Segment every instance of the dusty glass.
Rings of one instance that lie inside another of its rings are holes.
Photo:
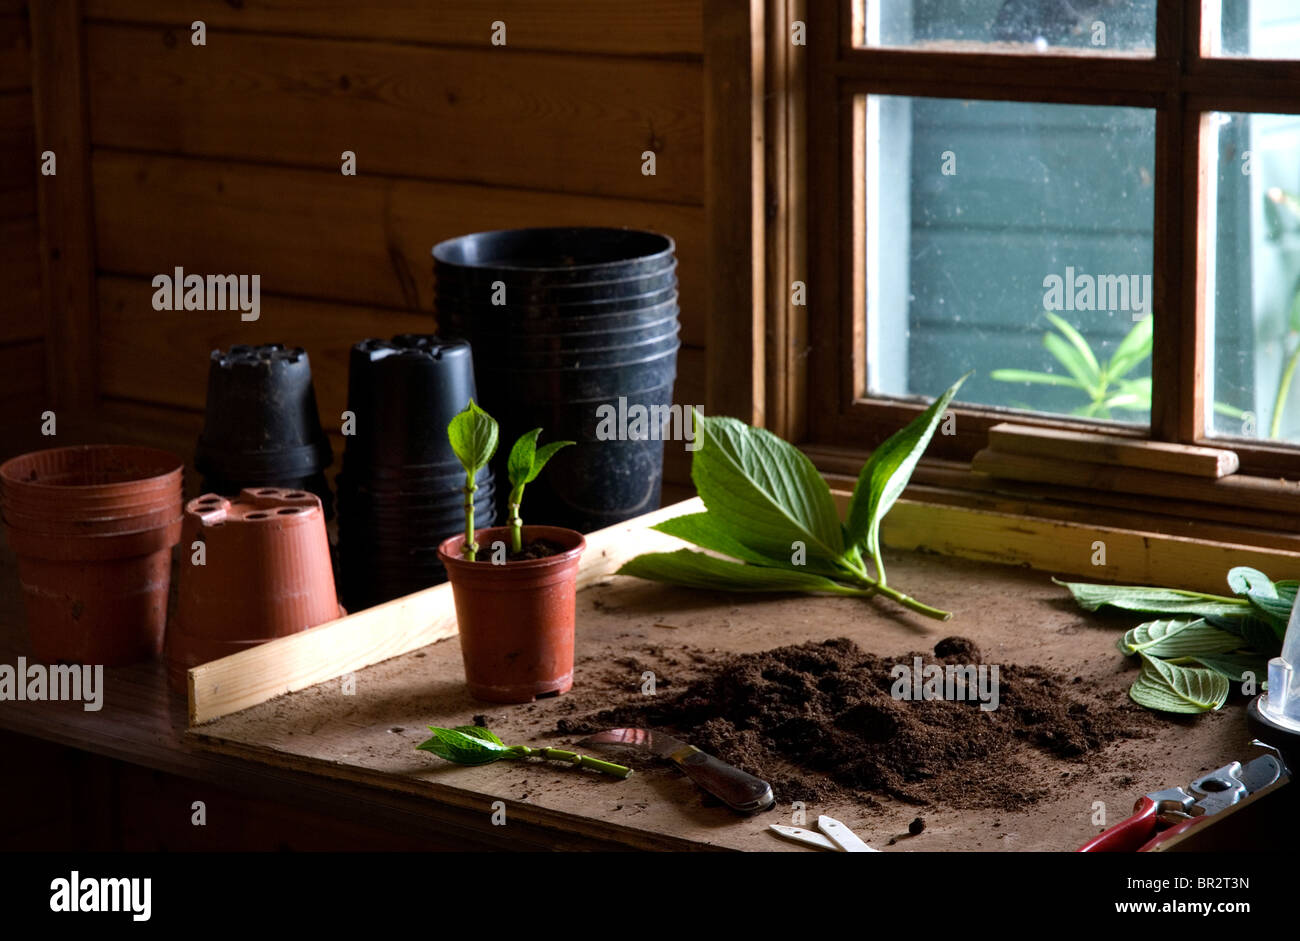
[[[1156,0],[859,0],[857,11],[858,45],[971,52],[1115,54],[1146,57],[1154,54]]]
[[[870,96],[865,111],[866,381],[871,395],[894,397],[937,394],[968,369],[976,371],[960,392],[962,401],[1009,408],[1139,423],[1150,420],[1155,112],[1139,108]]]
[[[1206,116],[1206,132],[1214,135],[1216,146],[1210,148],[1212,190],[1208,195],[1208,227],[1214,236],[1211,256],[1206,260],[1207,362],[1204,383],[1208,431],[1221,435],[1300,442],[1300,392],[1294,379],[1300,356],[1300,115],[1217,113]]]

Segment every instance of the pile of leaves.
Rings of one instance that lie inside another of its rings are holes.
[[[1152,710],[1190,714],[1219,710],[1226,702],[1233,684],[1254,679],[1262,690],[1269,658],[1279,655],[1300,582],[1289,580],[1274,582],[1257,569],[1242,566],[1231,569],[1226,580],[1235,597],[1164,588],[1060,582],[1083,608],[1092,612],[1105,607],[1163,617],[1134,626],[1117,642],[1121,652],[1141,659],[1141,672],[1129,691],[1133,700]]]
[[[918,417],[875,449],[858,478],[845,522],[841,522],[828,485],[806,455],[776,435],[731,418],[693,415],[701,446],[693,455],[691,477],[707,512],[673,518],[653,527],[718,555],[688,549],[640,555],[624,565],[618,573],[696,588],[735,591],[827,593],[867,597],[879,594],[927,616],[947,621],[952,614],[922,603],[888,585],[881,553],[880,523],[904,491],[910,477],[965,375]]]

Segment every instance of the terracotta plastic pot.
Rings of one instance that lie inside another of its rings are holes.
[[[187,503],[176,616],[167,633],[166,651],[169,679],[174,689],[184,690],[188,668],[281,636],[292,634],[339,617],[342,611],[338,605],[322,506],[318,497],[305,491],[262,488],[244,490],[235,501],[210,493]],[[196,566],[192,547],[195,540],[204,542],[204,564]]]
[[[563,545],[566,551],[550,557],[496,565],[486,560],[470,562],[461,557],[464,533],[443,541],[437,551],[452,584],[468,688],[473,698],[494,703],[528,703],[540,696],[561,694],[572,688],[577,565],[586,543],[579,532],[557,527],[524,525],[523,543],[542,538]],[[509,540],[509,527],[495,527],[477,531],[476,539],[480,546],[489,546],[494,540]]]
[[[0,465],[0,480],[3,484],[5,506],[32,515],[46,515],[63,519],[127,514],[155,509],[179,497],[183,464],[179,457],[158,449],[113,445],[97,445],[51,449],[22,455]]]
[[[177,493],[174,498],[158,508],[130,515],[99,515],[69,519],[51,518],[39,515],[31,515],[5,507],[3,515],[6,523],[12,528],[29,532],[51,535],[108,535],[154,528],[167,525],[178,519],[178,510],[181,495]]]
[[[36,534],[9,528],[9,544],[18,557],[18,566],[33,654],[45,662],[63,661],[114,666],[155,658],[162,650],[171,570],[171,549],[179,539],[181,527],[179,517],[169,525],[130,533],[94,536]]]

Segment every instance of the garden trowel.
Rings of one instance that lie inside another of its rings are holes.
[[[647,729],[621,728],[603,731],[585,739],[579,744],[592,747],[620,746],[632,748],[669,759],[684,771],[699,786],[738,812],[751,813],[771,808],[775,802],[772,790],[768,783],[665,733]]]

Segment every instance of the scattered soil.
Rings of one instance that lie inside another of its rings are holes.
[[[615,726],[652,726],[675,732],[698,747],[771,782],[780,800],[855,800],[868,806],[879,803],[873,793],[920,805],[1012,810],[1045,797],[1050,787],[1030,771],[1043,755],[1079,766],[1068,774],[1074,787],[1085,774],[1109,770],[1100,752],[1115,739],[1145,737],[1157,727],[1157,720],[1113,689],[1044,667],[998,664],[999,707],[982,711],[978,699],[894,699],[892,668],[901,664],[911,670],[916,656],[926,664],[962,666],[981,663],[979,649],[968,639],[953,636],[937,643],[934,654],[914,653],[884,658],[866,652],[846,638],[788,646],[757,653],[732,655],[700,664],[696,678],[680,691],[647,697],[587,715],[559,720],[557,731],[566,735],[586,734]]]

